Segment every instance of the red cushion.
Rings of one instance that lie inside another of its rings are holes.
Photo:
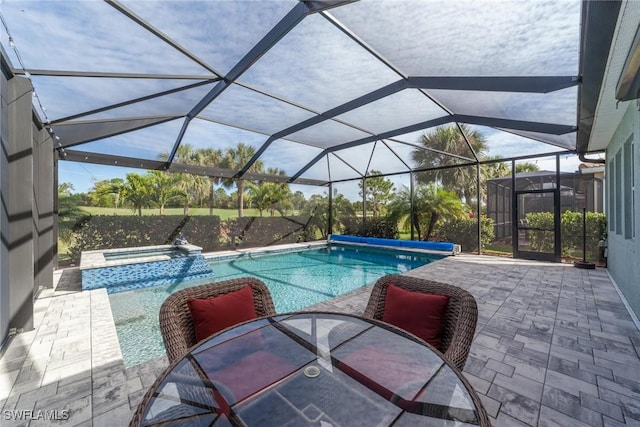
[[[367,387],[390,401],[394,394],[399,394],[402,398],[411,399],[424,386],[429,372],[433,367],[424,365],[424,361],[409,358],[391,349],[386,348],[382,343],[364,346],[353,351],[341,359],[337,365],[338,368]],[[423,382],[419,384],[416,380],[423,378]],[[406,386],[411,383],[415,383],[410,387]]]
[[[239,290],[231,292],[220,296],[208,299],[197,299],[189,298],[187,302],[194,324],[196,336],[196,340],[200,341],[205,338],[226,328],[242,322],[257,318],[255,309],[251,285],[248,285]]]
[[[240,359],[236,362],[217,371],[209,371],[206,361],[200,360],[202,366],[204,370],[211,379],[224,384],[233,394],[235,401],[228,403],[233,404],[269,386],[285,377],[298,368],[295,365],[269,351],[263,350],[248,355]]]
[[[449,297],[445,295],[426,294],[419,292],[408,291],[389,283],[385,301],[385,308],[382,320],[407,331],[417,336],[440,350],[440,337],[442,332],[444,315],[448,304]]]

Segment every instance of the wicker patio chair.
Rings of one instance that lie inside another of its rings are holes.
[[[424,279],[401,275],[388,275],[379,279],[374,286],[366,309],[364,313],[364,317],[382,320],[384,314],[387,285],[390,283],[409,291],[431,294],[447,295],[449,300],[443,321],[443,329],[441,337],[441,349],[444,356],[448,361],[462,371],[470,349],[476,326],[478,313],[476,301],[468,291],[455,286]]]
[[[188,349],[197,343],[194,325],[187,303],[187,298],[203,299],[215,297],[239,290],[248,284],[252,285],[252,290],[255,310],[258,317],[276,315],[274,304],[269,291],[265,284],[258,279],[249,277],[234,279],[222,281],[180,290],[170,295],[162,304],[159,315],[159,324],[169,362],[177,360],[187,353]]]

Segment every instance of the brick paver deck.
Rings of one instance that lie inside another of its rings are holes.
[[[495,426],[605,426],[640,425],[640,333],[604,269],[580,270],[567,265],[482,256],[462,255],[444,259],[407,273],[457,285],[469,290],[477,299],[480,314],[476,334],[464,372],[479,394]],[[0,426],[78,425],[87,426],[124,426],[147,388],[168,363],[165,357],[128,369],[124,368],[107,295],[104,290],[80,292],[78,270],[56,271],[56,290],[44,290],[36,301],[35,330],[18,334],[0,357]],[[312,307],[323,310],[362,313],[371,290],[367,287]],[[40,410],[58,410],[59,417],[68,420],[47,421]],[[32,410],[32,420],[10,420],[20,410]]]

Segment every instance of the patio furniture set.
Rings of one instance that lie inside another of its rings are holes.
[[[388,275],[379,279],[374,286],[365,312],[361,316],[322,312],[300,312],[277,314],[269,290],[262,281],[249,277],[224,281],[181,290],[169,296],[160,309],[160,327],[170,365],[147,391],[131,420],[130,426],[181,425],[250,426],[318,426],[383,425],[406,426],[471,425],[490,426],[489,419],[476,393],[462,374],[474,334],[478,315],[476,301],[469,292],[451,285],[400,275]]]

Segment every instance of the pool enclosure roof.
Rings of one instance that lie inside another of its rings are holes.
[[[483,160],[461,133],[467,149],[450,152],[419,144],[420,135],[441,126],[454,126],[457,131],[481,131],[487,138],[486,155],[508,157],[565,151],[587,152],[591,124],[619,6],[619,2],[541,1],[420,1],[416,0],[324,1],[265,0],[259,1],[4,1],[2,43],[14,74],[32,79],[35,90],[34,111],[53,136],[48,142],[67,160],[176,171],[223,177],[264,178],[269,167],[272,180],[321,185],[333,181],[356,179],[374,170],[384,174],[406,173],[420,167],[412,158],[415,150],[436,150],[449,164],[470,165]],[[194,165],[180,158],[181,147],[227,149],[241,142],[256,152],[234,168]],[[262,164],[260,175],[251,165]]]

